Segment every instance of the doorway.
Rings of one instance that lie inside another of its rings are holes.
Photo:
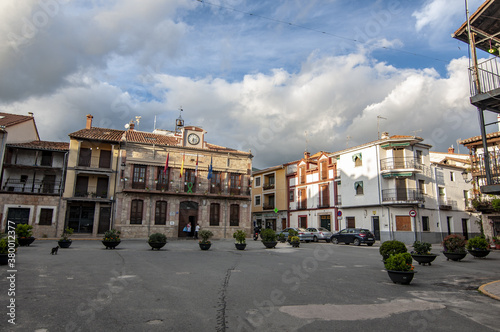
[[[331,231],[331,216],[329,215],[321,215],[320,218],[320,227],[327,229],[330,231]]]
[[[372,216],[372,227],[375,238],[375,240],[380,240],[380,229],[379,216]]]
[[[7,221],[11,221],[15,223],[16,224],[12,227],[16,227],[19,224],[29,224],[30,209],[28,208],[9,208],[8,210],[7,217]],[[6,222],[6,233],[8,232],[8,228],[9,224],[10,223]],[[9,225],[12,226],[12,224]]]
[[[467,241],[468,239],[468,227],[467,222],[468,224],[468,219],[462,219],[462,224],[463,236],[464,236]]]
[[[190,201],[185,201],[180,203],[179,214],[179,218],[178,237],[181,238],[191,237],[196,226],[198,219],[198,203]],[[191,225],[191,232],[192,233],[188,234],[182,230],[189,224]]]
[[[111,208],[109,207],[102,207],[100,208],[99,219],[98,230],[98,234],[104,234],[106,231],[110,229],[110,224]]]

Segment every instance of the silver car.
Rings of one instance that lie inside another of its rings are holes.
[[[333,234],[332,232],[325,228],[320,227],[316,228],[314,227],[310,227],[312,228],[307,228],[307,231],[312,233],[314,242],[318,242],[320,240],[325,240],[326,242],[330,242]]]
[[[298,232],[298,236],[301,242],[302,241],[309,242],[313,240],[313,236],[311,232],[307,231],[306,229],[300,228],[296,228],[290,227],[292,228],[285,228],[284,230],[276,232],[277,238],[278,238],[280,234],[283,234],[285,237],[286,239],[288,236],[289,230],[292,229]]]

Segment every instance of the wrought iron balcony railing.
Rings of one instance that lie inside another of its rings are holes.
[[[424,195],[418,190],[414,189],[383,189],[382,192],[382,202],[403,202],[420,201],[424,201],[425,199]]]
[[[423,166],[420,162],[418,158],[410,157],[406,158],[406,157],[399,158],[395,157],[397,158],[389,158],[381,159],[381,169],[382,171],[386,170],[403,169],[417,169],[422,170]]]
[[[14,192],[25,193],[48,194],[61,194],[61,181],[57,181],[29,180],[25,181],[8,179],[4,184],[1,191]]]
[[[477,65],[477,82],[474,75],[474,71],[473,67],[469,68],[470,90],[471,96],[473,96],[500,88],[500,66],[498,62],[497,57],[492,58],[482,62]],[[479,87],[476,85],[479,81]]]

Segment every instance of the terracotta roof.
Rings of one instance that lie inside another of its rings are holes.
[[[63,142],[38,141],[31,141],[33,142],[21,143],[17,143],[7,144],[7,146],[12,147],[22,148],[29,149],[45,150],[60,151],[69,151],[69,143]]]
[[[0,112],[0,126],[4,126],[7,127],[15,125],[23,122],[30,121],[34,121],[34,118],[31,116],[20,115]]]
[[[117,130],[105,128],[93,127],[89,129],[83,129],[73,133],[70,133],[69,136],[73,138],[77,138],[93,140],[107,141],[116,142],[116,143],[120,142],[125,131],[123,130]]]
[[[177,139],[171,136],[162,135],[145,132],[137,131],[132,131],[128,130],[130,131],[126,131],[126,135],[125,135],[127,142],[140,143],[146,143],[160,145],[177,145],[178,142]]]
[[[480,135],[466,139],[462,140],[459,143],[463,145],[469,144],[470,143],[481,142],[482,140],[482,136]],[[494,132],[486,135],[486,138],[489,139],[500,137],[500,132]]]
[[[209,143],[206,143],[207,147],[211,150],[217,151],[220,152],[228,152],[246,154],[250,154],[250,152],[241,151],[234,149],[217,145]]]

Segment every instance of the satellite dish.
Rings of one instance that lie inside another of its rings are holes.
[[[127,123],[127,125],[126,123],[124,127],[127,129],[131,126]]]

